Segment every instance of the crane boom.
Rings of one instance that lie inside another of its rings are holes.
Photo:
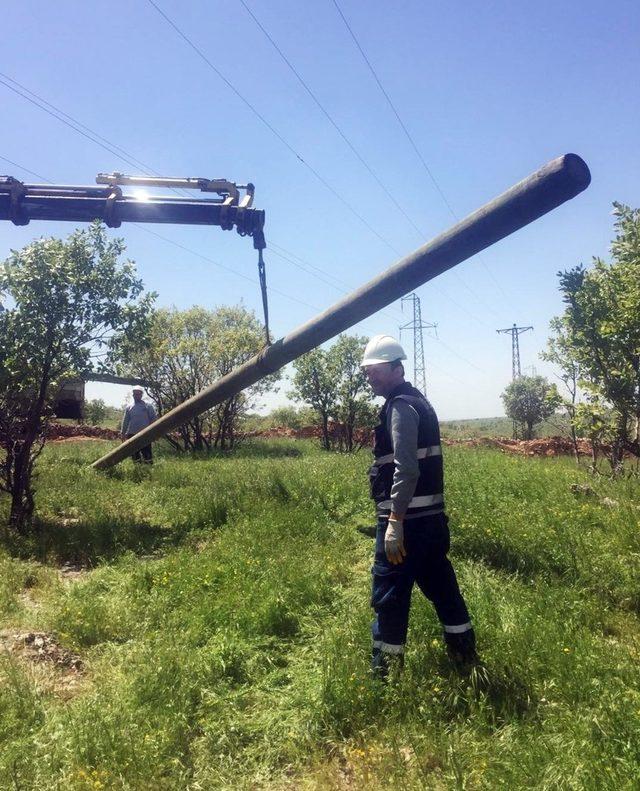
[[[28,184],[10,176],[0,176],[0,219],[12,221],[15,225],[26,225],[32,220],[88,222],[98,219],[110,227],[118,227],[124,222],[151,223],[165,223],[218,226],[225,230],[235,229],[241,236],[250,235],[257,250],[265,249],[264,231],[265,211],[252,208],[254,189],[252,184],[240,185],[221,179],[214,180],[198,178],[176,179],[131,176],[115,173],[97,175],[98,186]],[[140,187],[163,187],[197,189],[205,193],[217,192],[220,198],[200,198],[145,195],[124,195],[121,185]],[[239,192],[243,189],[246,194],[242,199]]]
[[[258,252],[258,271],[263,306],[266,344],[270,342],[268,305],[265,264],[263,254],[266,244],[264,233],[265,212],[252,207],[255,189],[253,184],[239,185],[224,179],[188,178],[170,178],[143,176],[129,176],[118,172],[110,174],[99,173],[96,179],[98,186],[27,184],[11,176],[0,176],[0,220],[10,220],[16,225],[26,225],[32,220],[87,222],[100,220],[110,227],[119,227],[123,222],[201,225],[214,225],[226,230],[235,229],[239,235],[253,237],[253,246]],[[216,193],[218,197],[197,198],[149,195],[143,192],[126,196],[122,191],[122,186],[201,190],[207,194]],[[242,198],[240,190],[244,190],[245,194]]]

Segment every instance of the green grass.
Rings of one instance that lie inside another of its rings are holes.
[[[66,443],[47,448],[40,467],[37,539],[14,543],[0,558],[0,628],[54,632],[63,646],[81,655],[87,667],[82,685],[63,696],[39,667],[0,653],[0,789],[303,789],[307,788],[634,789],[640,772],[640,573],[640,513],[638,480],[591,479],[569,459],[521,458],[458,446],[446,450],[447,498],[453,536],[452,556],[476,624],[484,666],[467,677],[458,676],[446,661],[433,608],[415,596],[405,673],[385,687],[368,677],[371,542],[354,529],[372,521],[364,480],[368,456],[325,455],[309,442],[273,441],[244,446],[233,456],[175,458],[160,451],[152,470],[125,463],[110,474],[97,474],[87,466],[109,443]],[[67,560],[85,564],[88,573],[72,584],[60,580],[55,567]],[[589,481],[594,496],[574,495],[570,484]]]

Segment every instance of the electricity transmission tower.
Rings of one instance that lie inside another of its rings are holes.
[[[412,302],[413,312],[413,320],[399,327],[400,335],[404,329],[413,330],[414,364],[414,384],[422,393],[426,395],[426,377],[423,338],[422,329],[436,329],[436,324],[422,322],[421,313],[420,299],[414,292],[400,299],[402,308],[406,300]]]
[[[496,330],[499,333],[510,333],[512,337],[512,380],[515,380],[521,376],[520,352],[519,347],[519,335],[528,330],[533,330],[533,326],[517,327],[515,322],[511,328],[500,329]]]

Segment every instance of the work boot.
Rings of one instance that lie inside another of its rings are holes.
[[[460,668],[469,668],[479,662],[479,658],[476,649],[476,645],[475,634],[473,628],[461,633],[453,633],[445,632],[444,637],[447,653],[453,664]]]
[[[404,654],[391,654],[374,647],[372,650],[371,670],[374,677],[384,682],[388,680],[389,675],[395,670],[397,674],[403,669],[404,663]]]

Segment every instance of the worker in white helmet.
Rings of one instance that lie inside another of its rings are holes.
[[[393,661],[402,667],[408,626],[411,595],[414,582],[433,604],[442,625],[447,652],[456,664],[467,667],[477,660],[474,633],[467,608],[459,589],[454,570],[447,556],[449,549],[449,531],[444,502],[442,456],[438,420],[432,406],[422,393],[405,380],[402,361],[407,358],[402,346],[389,335],[376,335],[367,344],[361,365],[375,394],[385,399],[375,431],[374,463],[370,470],[371,495],[375,502],[378,517],[375,560],[373,567],[372,605],[374,609],[372,667],[376,674],[385,678]]]
[[[124,410],[121,428],[121,434],[123,441],[131,437],[155,421],[156,415],[153,405],[144,401],[143,398],[144,389],[140,386],[133,386],[132,393],[134,402]],[[152,464],[152,446],[149,444],[136,451],[132,456],[134,462],[140,462]]]

